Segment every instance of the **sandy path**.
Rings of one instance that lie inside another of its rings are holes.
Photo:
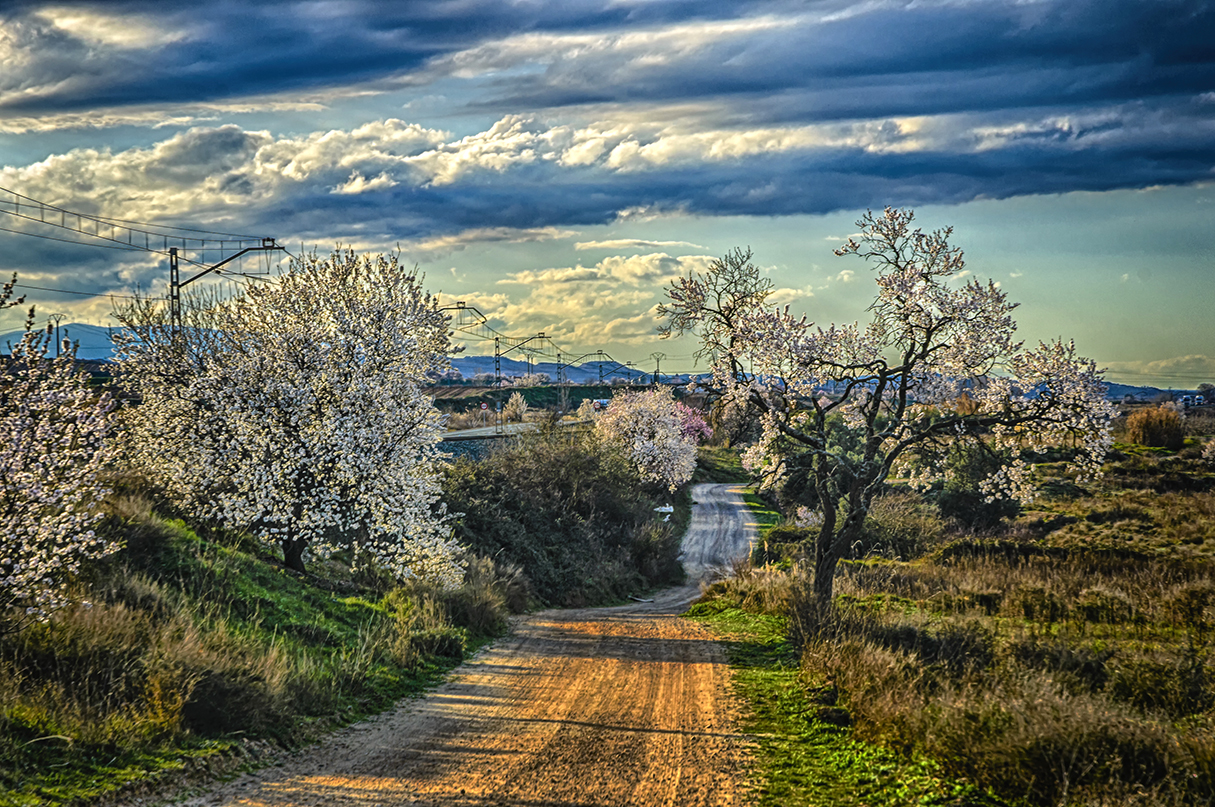
[[[511,635],[462,665],[432,694],[345,730],[277,767],[244,776],[186,804],[314,807],[399,805],[603,805],[731,805],[743,803],[747,741],[738,734],[723,651],[699,625],[676,616],[699,591],[693,585],[661,592],[652,602],[613,608],[546,611],[518,619]],[[726,485],[700,485],[693,491],[697,504],[684,546],[690,576],[698,576],[746,551],[749,536]]]

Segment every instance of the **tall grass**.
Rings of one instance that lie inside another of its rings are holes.
[[[1215,803],[1215,562],[1208,556],[1215,533],[1215,478],[1191,456],[1124,449],[1107,468],[1105,481],[1081,487],[1070,479],[1048,476],[1055,466],[1041,465],[1043,498],[1015,522],[975,537],[933,511],[930,498],[905,493],[882,498],[867,526],[868,542],[839,568],[834,607],[820,610],[810,596],[808,531],[781,526],[769,534],[768,567],[741,567],[736,578],[711,585],[693,611],[710,613],[730,607],[788,616],[800,660],[800,687],[832,723],[849,726],[854,738],[895,750],[907,759],[932,759],[947,774],[1025,805],[1175,805]]]
[[[872,560],[842,564],[836,608],[824,613],[813,604],[809,577],[798,566],[792,570],[741,568],[736,578],[709,586],[696,610],[704,613],[732,606],[760,612],[793,614],[794,636],[801,648],[801,682],[808,693],[830,692],[835,721],[843,710],[856,738],[895,748],[908,757],[936,759],[948,774],[1034,805],[1195,804],[1215,799],[1215,667],[1211,650],[1215,632],[1215,586],[1207,563],[1186,564],[1138,556],[1037,551],[988,541],[956,543],[915,563]]]
[[[79,604],[19,631],[0,632],[0,789],[16,804],[61,803],[95,798],[133,778],[178,765],[182,754],[234,751],[251,737],[293,747],[322,729],[384,707],[431,681],[438,671],[459,661],[469,643],[503,631],[509,611],[526,607],[526,583],[517,570],[472,556],[464,585],[451,592],[421,586],[395,587],[372,576],[357,577],[339,562],[313,565],[319,574],[306,578],[288,572],[240,536],[202,533],[156,513],[150,501],[128,487],[111,501],[105,529],[125,535],[128,548],[80,582]]]

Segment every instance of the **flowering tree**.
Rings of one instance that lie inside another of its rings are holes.
[[[701,412],[680,402],[676,402],[675,407],[679,417],[681,426],[681,435],[697,444],[712,435],[712,429],[705,420]]]
[[[601,438],[621,445],[642,479],[666,485],[672,491],[690,479],[695,469],[698,429],[688,416],[689,409],[676,402],[668,388],[639,392],[627,392],[615,395],[607,409],[595,418],[595,430]]]
[[[503,415],[506,421],[515,421],[522,422],[529,407],[527,402],[523,395],[517,391],[511,394],[503,408]]]
[[[100,536],[93,530],[102,516],[97,506],[108,492],[99,481],[99,474],[111,458],[112,404],[109,394],[88,389],[88,373],[76,367],[74,346],[65,343],[56,359],[46,358],[51,341],[50,331],[32,330],[32,308],[24,336],[0,362],[0,535],[0,608],[20,607],[28,616],[41,617],[67,602],[66,586],[84,562],[111,554],[119,545]],[[12,283],[0,290],[0,308],[8,306]]]
[[[132,451],[138,462],[161,478],[178,501],[192,513],[281,546],[287,567],[303,572],[305,549],[324,557],[341,548],[353,548],[356,562],[370,556],[401,578],[422,574],[448,584],[458,581],[457,551],[442,513],[437,476],[442,418],[420,387],[449,366],[447,320],[413,274],[405,271],[393,256],[360,257],[345,250],[322,260],[315,254],[294,262],[278,283],[250,288],[244,296],[216,306],[194,301],[181,334],[172,333],[160,310],[139,302],[120,313],[130,333],[117,344],[122,378],[143,400],[132,412]]]
[[[785,310],[766,309],[762,290],[724,318],[711,306],[710,284],[696,275],[678,280],[668,292],[669,333],[698,330],[717,355],[713,385],[730,406],[751,406],[762,415],[762,436],[744,454],[744,462],[769,485],[778,484],[793,470],[807,479],[809,496],[821,511],[815,542],[814,590],[820,604],[830,604],[836,565],[861,534],[870,504],[892,473],[906,474],[920,486],[949,473],[951,455],[968,444],[1001,460],[982,486],[989,496],[1032,497],[1031,453],[1062,445],[1075,448],[1072,466],[1083,476],[1097,475],[1110,441],[1110,425],[1115,413],[1094,363],[1077,355],[1071,342],[1053,342],[1028,349],[1014,339],[1014,306],[996,284],[962,279],[963,252],[949,243],[951,229],[927,233],[912,228],[913,212],[888,208],[880,215],[866,214],[858,223],[860,235],[835,253],[860,256],[874,266],[878,290],[869,324],[819,327]],[[763,286],[756,269],[749,268],[751,287]]]

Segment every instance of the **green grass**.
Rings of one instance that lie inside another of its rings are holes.
[[[437,618],[428,623],[406,622],[388,607],[382,589],[354,579],[339,563],[314,564],[307,579],[286,571],[251,541],[230,536],[201,536],[183,523],[145,513],[130,523],[111,527],[131,530],[129,547],[95,574],[87,594],[92,607],[61,610],[50,622],[0,636],[0,806],[45,807],[94,802],[141,783],[179,781],[193,770],[227,771],[250,763],[250,740],[292,749],[328,731],[390,707],[400,698],[424,692],[460,661],[460,650],[472,650],[489,640]],[[191,714],[225,714],[227,725],[191,724]],[[411,630],[418,633],[416,653],[410,648]]]
[[[787,640],[786,618],[753,614],[732,607],[715,612],[714,602],[694,605],[687,614],[716,629],[725,644],[733,673],[734,690],[745,706],[744,730],[756,737],[757,804],[787,807],[810,805],[837,807],[874,807],[912,805],[963,807],[993,807],[1006,804],[968,784],[952,781],[940,774],[938,765],[928,760],[907,760],[889,750],[853,740],[849,730],[818,719],[819,712],[830,708],[799,683],[797,653]]]
[[[749,476],[742,467],[740,451],[735,448],[702,446],[699,448],[697,466],[692,483],[714,483],[749,482]]]
[[[782,518],[781,514],[758,493],[755,486],[744,488],[743,497],[745,503],[753,515],[761,538],[772,528],[781,522]]]

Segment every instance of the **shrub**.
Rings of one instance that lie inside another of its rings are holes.
[[[456,538],[474,553],[522,568],[537,598],[545,604],[576,606],[620,598],[642,586],[678,582],[682,573],[676,559],[678,542],[666,526],[657,526],[651,497],[621,452],[597,439],[593,433],[550,429],[505,441],[480,461],[460,457],[448,467],[444,483],[445,499],[450,511],[463,514],[456,521]]]
[[[946,465],[946,480],[936,499],[942,515],[955,519],[971,529],[990,529],[1006,519],[1016,517],[1021,505],[1015,500],[1000,496],[990,501],[989,494],[982,489],[983,481],[999,470],[1005,463],[1004,459],[988,450],[970,445],[959,445],[952,452]]]
[[[919,495],[910,491],[896,491],[887,493],[875,499],[869,510],[861,540],[853,545],[849,557],[862,557],[871,553],[904,559],[910,559],[922,555],[939,543],[945,532],[945,525],[936,510]]]
[[[1175,450],[1180,449],[1184,443],[1183,419],[1181,413],[1169,405],[1160,406],[1141,410],[1128,415],[1126,427],[1128,440],[1147,447],[1159,447]]]

